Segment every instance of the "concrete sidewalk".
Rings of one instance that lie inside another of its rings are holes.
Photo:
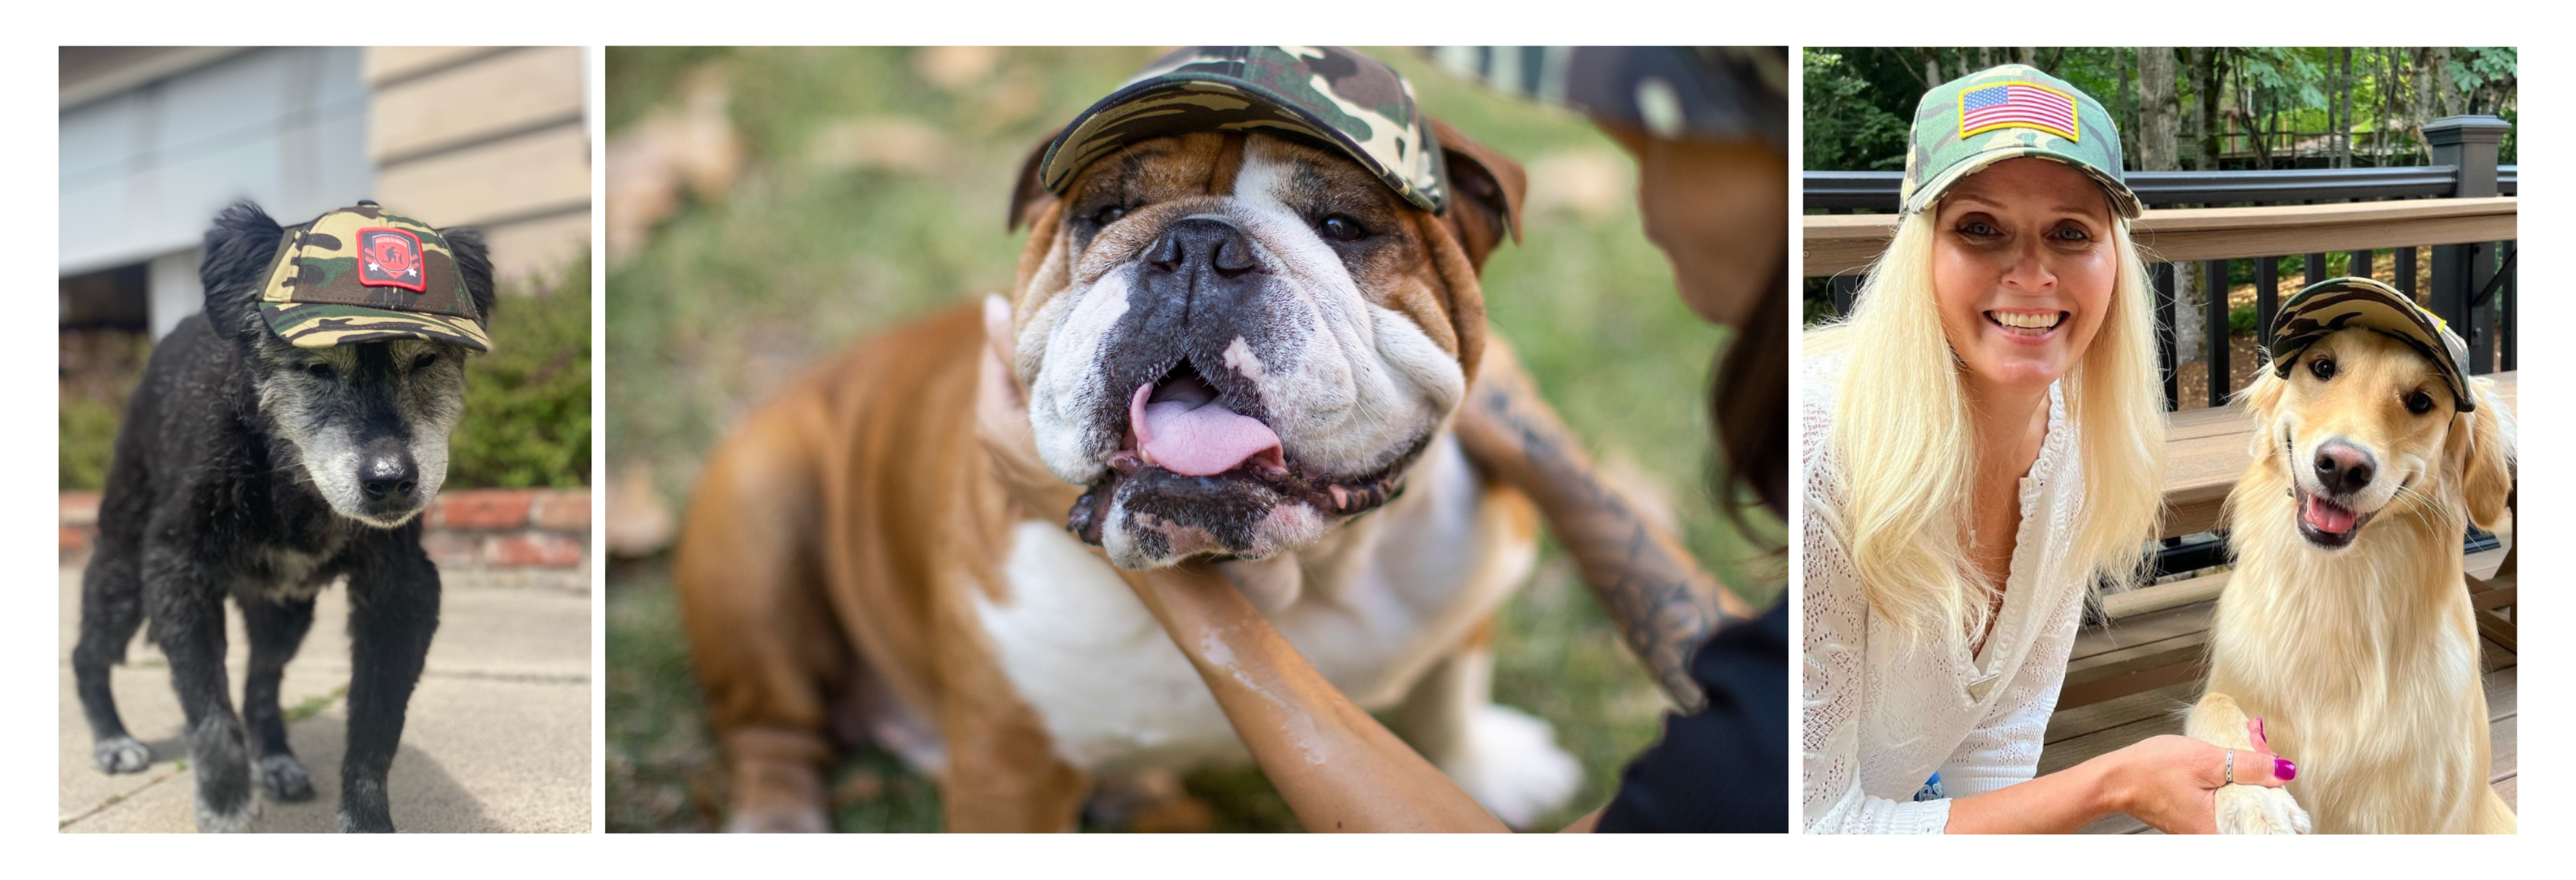
[[[508,571],[446,570],[441,619],[390,775],[392,819],[405,832],[586,832],[591,828],[590,591],[552,586],[503,585]],[[59,829],[66,832],[193,832],[192,777],[184,768],[183,719],[161,653],[139,639],[111,680],[120,711],[133,734],[152,748],[154,763],[141,774],[106,775],[93,765],[89,732],[78,702],[69,657],[78,637],[80,569],[60,571],[59,730]],[[315,625],[283,678],[281,703],[289,716],[289,740],[311,777],[317,796],[303,804],[265,801],[253,831],[335,832],[350,664],[346,590],[335,586],[318,597]],[[237,702],[248,656],[240,618],[227,602],[231,625],[229,669]]]

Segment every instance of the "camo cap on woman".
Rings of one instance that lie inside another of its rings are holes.
[[[1255,131],[1300,135],[1339,149],[1415,206],[1438,213],[1445,203],[1445,171],[1436,140],[1416,110],[1410,86],[1390,68],[1358,52],[1336,47],[1234,47],[1188,47],[1164,56],[1074,119],[1050,146],[1040,165],[1039,184],[1060,196],[1068,192],[1077,174],[1091,163],[1128,144],[1166,135],[1211,131]]]
[[[2367,329],[2399,339],[2434,364],[2453,394],[2458,412],[2474,412],[2474,397],[2468,390],[2463,366],[2470,361],[2465,341],[2447,326],[2447,322],[2385,283],[2363,277],[2343,277],[2322,281],[2301,290],[2283,303],[2273,325],[2269,359],[2277,377],[2287,378],[2301,355],[2315,342],[2336,331],[2351,328]]]
[[[260,307],[272,330],[296,347],[313,348],[411,338],[462,345],[476,351],[489,351],[490,343],[447,241],[426,223],[386,212],[373,201],[362,201],[353,207],[333,210],[308,223],[288,229],[272,265]]]
[[[1930,209],[1950,186],[1976,172],[2008,158],[2039,157],[2072,165],[2094,179],[2107,192],[2114,210],[2127,219],[2138,217],[2143,204],[2124,183],[2119,136],[2110,115],[2097,100],[2069,84],[2026,65],[2006,64],[1953,80],[1928,92],[1918,104],[1911,133],[1902,192],[1903,213],[1910,214]]]

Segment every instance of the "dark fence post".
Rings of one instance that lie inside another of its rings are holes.
[[[2492,372],[2495,352],[2494,308],[2472,309],[2471,297],[2492,277],[2495,256],[2491,244],[2455,244],[2433,247],[2431,309],[2453,325],[2468,341],[2473,373]],[[2423,131],[2432,148],[2434,164],[2457,168],[2452,198],[2476,198],[2498,196],[2498,155],[2501,139],[2512,126],[2495,116],[2450,116],[2424,123]]]
[[[2206,379],[2208,407],[2225,406],[2232,378],[2230,366],[2230,291],[2227,260],[2212,260],[2201,263],[2205,295],[2205,365],[2208,371]]]
[[[2153,283],[2156,290],[2156,304],[2158,351],[2164,397],[2164,407],[2167,412],[2178,410],[2178,374],[2176,328],[2176,267],[2170,263],[2157,263],[2152,268]]]

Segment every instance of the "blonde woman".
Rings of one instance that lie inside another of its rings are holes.
[[[2228,783],[2278,785],[2296,769],[2266,752],[2233,752],[2178,736],[2160,736],[2035,779],[2046,722],[2056,701],[2083,606],[2097,583],[2134,578],[2159,508],[2163,434],[2149,287],[2128,227],[2141,205],[2122,180],[2118,135],[2098,101],[2029,66],[2005,65],[1945,84],[1926,95],[1915,113],[1899,231],[1871,271],[1849,320],[1807,334],[1803,368],[1804,821],[1809,832],[2067,832],[2119,811],[2166,831],[2213,831],[2215,788]]]

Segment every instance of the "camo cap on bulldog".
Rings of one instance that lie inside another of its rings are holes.
[[[1437,142],[1416,109],[1410,85],[1384,64],[1351,50],[1332,47],[1235,47],[1188,47],[1164,56],[1074,119],[1054,141],[1040,165],[1039,184],[1064,196],[1079,172],[1094,161],[1128,144],[1166,135],[1208,131],[1255,131],[1300,135],[1340,149],[1417,207],[1438,213],[1445,205],[1445,172]]]
[[[2458,412],[2474,412],[2474,396],[2468,392],[2463,365],[2470,361],[2464,340],[2447,326],[2447,322],[2388,285],[2370,278],[2342,277],[2323,281],[2305,288],[2283,303],[2272,328],[2271,364],[2277,376],[2287,378],[2302,354],[2315,342],[2336,331],[2351,328],[2367,329],[2400,339],[2435,364],[2453,394]]]
[[[387,212],[370,200],[334,210],[287,232],[274,259],[260,307],[272,330],[296,347],[313,348],[411,338],[462,345],[477,351],[489,351],[490,343],[447,241],[427,224]]]
[[[1902,192],[1903,212],[1910,214],[1930,209],[1951,184],[2003,160],[2025,157],[2047,158],[2077,167],[2101,185],[2121,217],[2136,218],[2143,206],[2123,180],[2120,139],[2111,116],[2098,101],[2070,84],[2025,65],[2006,64],[1953,80],[1929,91],[1918,104],[1910,138]]]

